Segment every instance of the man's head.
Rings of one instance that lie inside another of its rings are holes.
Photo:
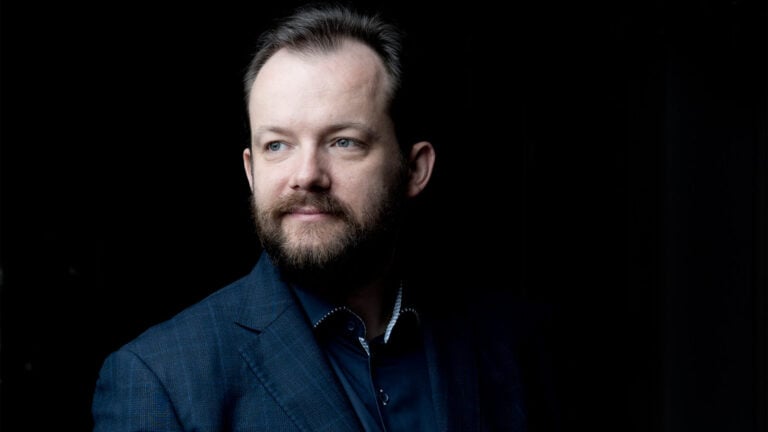
[[[253,194],[254,216],[259,236],[267,252],[287,277],[304,283],[359,282],[375,276],[391,259],[404,200],[419,194],[429,181],[434,161],[434,151],[429,142],[399,144],[390,110],[400,85],[400,36],[397,30],[376,17],[361,15],[339,7],[303,9],[264,35],[246,76],[246,90],[252,143],[244,152],[244,165]]]

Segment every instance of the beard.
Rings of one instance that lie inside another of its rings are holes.
[[[298,285],[324,295],[341,296],[347,295],[358,286],[375,278],[381,270],[391,263],[402,218],[407,172],[404,167],[397,170],[389,184],[369,197],[369,206],[357,216],[351,208],[326,191],[306,191],[294,193],[281,197],[271,206],[262,208],[251,194],[251,206],[257,233],[264,249],[278,269],[286,282]],[[303,205],[314,207],[332,219],[318,222],[292,221],[292,232],[287,228],[284,217]]]

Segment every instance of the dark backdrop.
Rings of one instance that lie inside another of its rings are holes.
[[[434,7],[415,4],[384,6],[407,27],[415,43],[430,104],[412,110],[419,120],[437,127],[431,137],[439,151],[434,182],[420,203],[423,268],[445,292],[499,290],[552,306],[556,312],[555,353],[565,430],[680,431],[766,431],[766,422],[766,62],[766,2],[746,1],[528,2],[503,8],[482,3]],[[89,402],[103,357],[147,328],[247,272],[259,253],[252,231],[240,154],[247,141],[240,80],[256,36],[271,16],[292,6],[119,2],[89,5],[66,2],[3,2],[0,6],[0,125],[2,374],[0,419],[2,430],[90,429]]]

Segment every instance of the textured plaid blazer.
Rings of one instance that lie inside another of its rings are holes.
[[[96,432],[159,431],[335,431],[360,431],[361,427],[352,407],[313,335],[311,327],[300,306],[267,257],[263,255],[249,275],[216,292],[167,321],[153,327],[109,356],[102,365],[91,406]],[[526,415],[521,388],[522,382],[515,350],[520,338],[505,338],[467,321],[437,318],[433,320],[421,318],[429,354],[428,360],[435,412],[440,431],[526,430]]]

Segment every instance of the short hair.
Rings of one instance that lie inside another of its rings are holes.
[[[401,133],[405,128],[399,124],[396,106],[404,105],[399,102],[403,78],[403,64],[401,58],[405,34],[402,29],[384,20],[379,13],[363,13],[343,5],[332,3],[314,3],[299,7],[289,16],[277,22],[275,26],[261,34],[257,42],[256,51],[247,69],[244,80],[246,105],[249,101],[253,84],[259,72],[266,62],[279,50],[285,48],[298,52],[311,53],[327,53],[338,49],[344,41],[351,40],[362,42],[373,50],[381,59],[389,78],[388,99],[388,112],[395,125],[397,136],[403,150],[408,139]]]

